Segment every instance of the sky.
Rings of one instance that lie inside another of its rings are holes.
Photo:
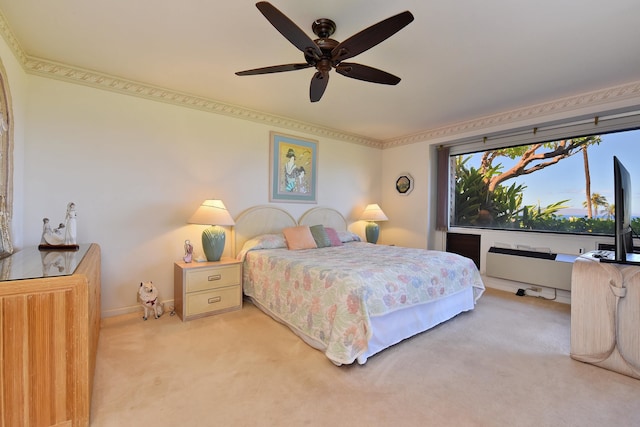
[[[640,130],[628,131],[601,135],[601,144],[589,146],[588,152],[591,181],[591,193],[598,193],[606,198],[608,204],[614,204],[613,156],[616,155],[628,171],[631,177],[632,187],[632,200],[631,204],[632,216],[640,216]],[[587,213],[581,204],[586,200],[585,193],[585,181],[583,155],[579,152],[572,156],[562,160],[557,164],[531,174],[503,182],[503,184],[510,185],[514,182],[528,186],[524,191],[524,204],[545,206],[562,200],[569,199],[567,203],[571,208],[561,213],[581,216]],[[476,154],[467,164],[478,168],[481,154]],[[502,157],[500,161],[503,165],[505,170],[511,167],[516,162]]]

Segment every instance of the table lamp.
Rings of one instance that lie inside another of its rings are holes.
[[[221,226],[230,226],[235,225],[234,221],[221,200],[205,200],[188,221],[188,223],[206,225],[211,225],[202,232],[202,244],[203,250],[208,261],[219,261],[223,252],[225,244],[225,231]]]
[[[385,221],[389,219],[387,217],[381,209],[378,204],[370,204],[366,206],[366,207],[359,220],[363,220],[368,221],[365,230],[366,238],[367,242],[375,244],[377,242],[379,235],[379,225],[374,221]]]

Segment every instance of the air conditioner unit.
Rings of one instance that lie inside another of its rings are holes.
[[[488,276],[521,282],[541,286],[571,291],[571,277],[573,262],[577,256],[573,255],[562,254],[496,247],[491,247],[487,253],[486,264],[486,272]]]

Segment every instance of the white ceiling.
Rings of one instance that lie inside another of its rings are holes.
[[[340,41],[381,20],[408,9],[416,18],[411,24],[381,44],[349,60],[385,70],[402,78],[398,86],[380,85],[347,78],[332,71],[327,91],[318,103],[309,103],[308,92],[313,69],[257,76],[235,76],[236,71],[272,65],[303,62],[302,53],[289,43],[264,17],[250,0],[112,0],[105,2],[85,0],[0,0],[0,9],[22,49],[28,56],[66,64],[313,124],[382,141],[421,132],[438,127],[640,80],[640,0],[540,0],[536,1],[492,0],[425,1],[421,0],[274,0],[270,2],[312,37],[311,24],[316,18],[331,18],[338,26],[333,38]]]

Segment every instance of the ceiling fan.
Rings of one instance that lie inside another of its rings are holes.
[[[379,22],[363,30],[342,42],[335,41],[329,37],[336,31],[336,24],[331,19],[323,18],[315,20],[312,25],[312,31],[317,35],[319,39],[313,40],[291,20],[271,4],[265,1],[256,3],[256,7],[278,31],[303,53],[306,62],[271,66],[236,72],[237,76],[242,76],[291,71],[315,67],[316,71],[311,81],[310,90],[310,102],[316,102],[320,100],[324,93],[328,83],[330,70],[334,68],[336,72],[347,77],[380,84],[395,85],[400,82],[400,78],[384,71],[364,65],[348,62],[341,62],[359,54],[382,42],[412,22],[414,18],[410,12],[406,11]]]

